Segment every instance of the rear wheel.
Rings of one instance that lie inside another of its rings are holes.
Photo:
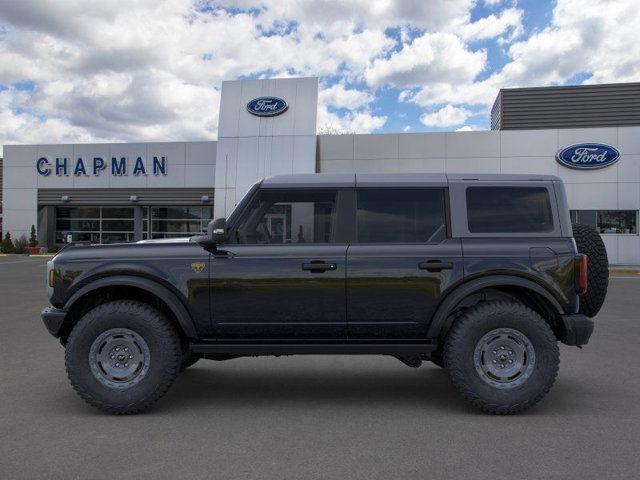
[[[175,379],[180,365],[181,353],[179,338],[172,324],[159,312],[145,303],[124,300],[106,303],[95,308],[82,317],[74,327],[66,344],[65,361],[68,376],[74,389],[89,404],[108,413],[121,414],[137,413],[146,409],[164,395]]]
[[[586,293],[580,297],[580,312],[589,317],[593,317],[600,311],[605,299],[608,287],[608,258],[605,245],[600,235],[594,228],[587,225],[579,224],[572,225],[574,239],[579,253],[587,255],[588,259],[587,264],[587,277],[588,283]]]
[[[500,414],[513,414],[526,410],[542,399],[550,389],[557,375],[559,363],[559,351],[556,339],[548,324],[534,311],[515,301],[498,301],[482,303],[471,308],[454,324],[446,339],[444,351],[444,363],[453,384],[469,403],[487,413]]]

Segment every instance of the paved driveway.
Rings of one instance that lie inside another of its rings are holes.
[[[443,371],[429,364],[411,370],[392,357],[308,357],[254,358],[200,363],[183,373],[165,398],[146,414],[126,417],[107,416],[89,407],[71,390],[64,371],[62,346],[47,334],[38,314],[45,302],[44,277],[46,259],[9,256],[0,260],[0,478],[121,479],[155,478],[276,479],[435,479],[638,478],[640,459],[640,276],[612,278],[610,295],[599,318],[592,343],[582,350],[562,346],[560,376],[545,401],[524,415],[509,417],[486,416],[468,408],[450,385]]]

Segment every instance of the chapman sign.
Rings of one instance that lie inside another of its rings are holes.
[[[617,162],[620,156],[619,150],[609,145],[596,143],[584,143],[570,146],[564,148],[557,153],[556,158],[559,163],[570,168],[579,169],[598,169],[607,167]]]
[[[113,157],[110,159],[105,159],[101,157],[85,158],[79,157],[75,160],[64,157],[52,159],[54,158],[41,157],[36,160],[36,169],[38,174],[42,176],[47,176],[54,174],[57,176],[66,176],[70,175],[79,176],[87,176],[91,175],[98,176],[102,173],[110,174],[113,176],[124,176],[131,174],[135,176],[152,174],[157,176],[160,175],[167,175],[167,158],[164,156],[158,157],[154,156],[145,162],[144,158],[139,156],[135,160],[124,157]]]
[[[247,105],[247,111],[253,115],[263,117],[267,117],[280,115],[288,109],[288,105],[286,101],[277,97],[260,97],[250,101]]]

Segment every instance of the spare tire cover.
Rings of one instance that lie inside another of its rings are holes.
[[[579,253],[587,255],[588,259],[588,288],[585,294],[580,296],[580,312],[589,317],[593,317],[598,313],[602,306],[605,299],[608,287],[608,259],[605,246],[599,233],[593,227],[582,224],[572,224],[573,234],[577,247]]]

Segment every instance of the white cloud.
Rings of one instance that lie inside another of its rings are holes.
[[[335,84],[321,91],[317,124],[332,122],[351,131],[373,131],[385,125],[387,115],[371,109],[372,101],[389,86],[399,88],[398,103],[412,102],[431,111],[442,106],[476,112],[479,105],[487,110],[500,88],[563,83],[580,73],[591,75],[587,82],[640,81],[640,42],[636,41],[640,18],[637,0],[619,0],[603,4],[602,0],[556,0],[550,24],[527,35],[522,26],[523,10],[514,1],[484,0],[494,13],[471,22],[471,11],[477,0],[365,0],[300,2],[293,0],[131,0],[124,9],[119,2],[0,0],[0,85],[10,87],[0,93],[0,143],[111,140],[171,140],[214,139],[217,135],[219,88],[222,80],[248,76],[280,76],[319,75],[324,85]],[[478,40],[495,42],[507,56],[505,65],[492,73],[486,51],[475,44]],[[25,91],[10,86],[25,81],[33,82],[34,89]],[[332,109],[348,110],[341,119]]]
[[[471,51],[458,36],[451,33],[439,33],[427,33],[417,38],[410,44],[405,45],[402,50],[393,53],[388,59],[384,58],[376,59],[366,71],[366,77],[369,84],[375,86],[387,83],[402,87],[414,87],[438,81],[459,83],[472,81],[484,68],[486,61],[486,50]]]
[[[448,127],[463,124],[472,114],[472,112],[464,108],[455,107],[452,105],[448,105],[435,112],[421,115],[420,120],[425,126],[440,127]]]
[[[456,129],[457,132],[463,132],[476,131],[483,130],[483,129],[476,125],[465,125],[461,127]]]
[[[318,130],[321,134],[322,132],[343,133],[370,133],[384,126],[387,120],[387,116],[378,116],[366,111],[358,112],[349,112],[343,116],[339,116],[327,110],[326,107],[319,106],[318,113]]]
[[[500,88],[562,84],[578,74],[586,73],[591,75],[585,83],[627,82],[640,80],[640,44],[635,40],[640,26],[640,11],[635,0],[620,0],[604,5],[600,0],[558,0],[553,12],[552,22],[549,26],[523,40],[513,43],[506,52],[510,59],[502,68],[480,81],[473,79],[461,82],[441,81],[426,83],[411,96],[411,101],[426,108],[446,103],[458,105],[484,105],[488,109],[493,102]]]
[[[345,108],[353,110],[361,108],[366,106],[374,100],[374,97],[368,92],[355,89],[349,89],[339,82],[330,87],[320,90],[319,95],[319,101],[321,104],[331,106],[337,108]]]
[[[458,30],[459,35],[466,40],[479,40],[497,37],[505,33],[510,32],[509,39],[515,38],[523,33],[523,26],[522,24],[523,10],[515,8],[510,8],[501,11],[499,15],[492,14],[487,17],[482,18],[475,22],[464,25]]]

